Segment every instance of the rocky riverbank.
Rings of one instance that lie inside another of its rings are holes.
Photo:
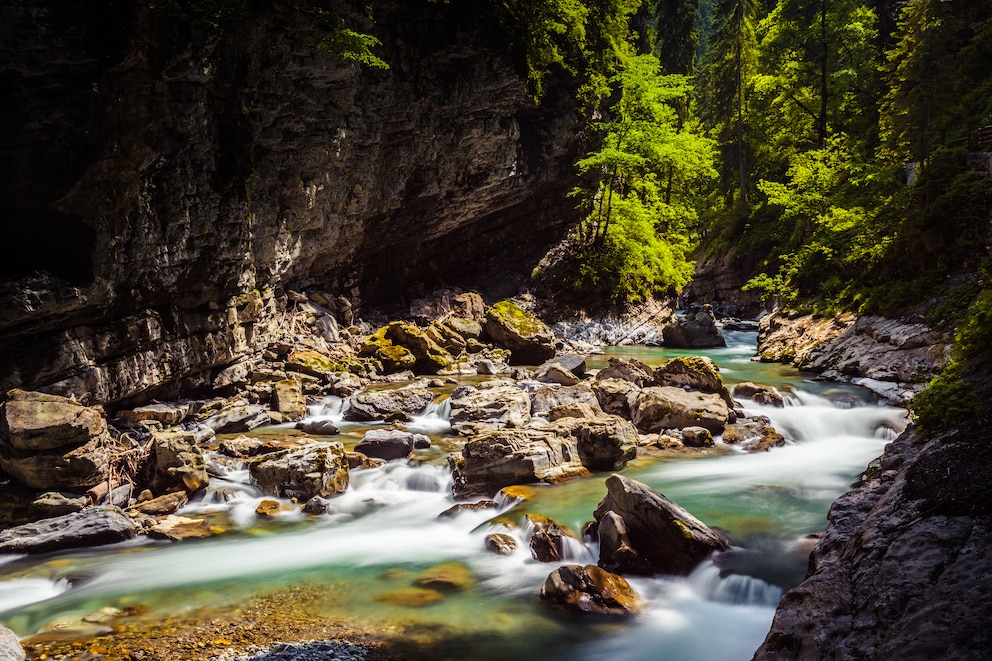
[[[421,459],[436,452],[429,437],[405,429],[412,418],[444,405],[455,437],[445,449],[454,479],[453,496],[462,501],[443,516],[493,507],[493,497],[514,498],[505,489],[538,482],[555,482],[621,468],[635,456],[714,452],[714,435],[753,453],[787,442],[763,417],[746,418],[733,397],[781,405],[781,397],[771,388],[742,383],[731,395],[713,362],[699,358],[675,358],[656,368],[633,360],[614,359],[600,371],[587,369],[584,355],[574,350],[595,348],[558,337],[534,316],[507,300],[486,307],[478,295],[453,292],[416,306],[410,320],[340,327],[320,296],[297,294],[287,329],[258,352],[215,373],[206,399],[187,398],[126,407],[92,406],[58,395],[12,389],[3,403],[0,466],[8,477],[0,494],[3,503],[0,553],[37,554],[146,538],[173,542],[225,534],[225,524],[179,511],[196,500],[231,466],[246,466],[253,487],[266,495],[255,514],[262,519],[290,509],[318,517],[333,510],[333,496],[347,490],[352,469],[374,470],[396,460]],[[574,567],[549,578],[542,593],[549,604],[614,617],[638,611],[638,599],[615,596],[629,590],[621,574],[686,573],[710,552],[727,548],[726,540],[657,493],[618,476],[586,533],[604,548],[599,567]],[[565,538],[578,536],[555,522],[531,517],[530,553],[544,561],[562,560]],[[303,422],[313,405],[330,395],[342,401],[344,419],[372,425],[359,439],[344,437],[327,421]],[[34,655],[66,649],[43,635],[29,644]],[[243,435],[273,424],[298,422],[297,428],[262,437]],[[494,553],[514,552],[514,541],[492,536]],[[654,551],[661,538],[674,549],[661,560]],[[101,648],[127,646],[111,637],[96,644]],[[691,529],[696,540],[686,546],[684,531]],[[110,620],[128,619],[128,613],[115,613]]]
[[[834,659],[940,659],[973,660],[987,659],[992,641],[992,613],[987,606],[992,589],[992,556],[987,552],[992,542],[992,490],[988,477],[992,467],[992,455],[987,438],[989,419],[983,419],[922,444],[911,428],[887,447],[883,456],[868,468],[857,487],[837,500],[830,510],[828,527],[811,555],[808,576],[801,585],[785,594],[766,640],[755,656],[756,661]]]

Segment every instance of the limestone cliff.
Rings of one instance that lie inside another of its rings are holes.
[[[309,287],[346,296],[354,306],[400,299],[440,284],[466,284],[487,270],[525,273],[571,219],[572,205],[564,197],[578,149],[578,118],[570,90],[553,82],[540,105],[530,99],[505,47],[505,35],[456,4],[387,0],[373,3],[374,23],[343,0],[333,4],[351,27],[378,36],[389,71],[364,68],[315,49],[316,27],[283,17],[289,9],[278,4],[222,26],[184,22],[141,2],[61,3],[23,0],[0,7],[0,122],[0,220],[6,241],[0,273],[0,392],[15,387],[92,395],[97,402],[117,401],[183,379],[204,380],[211,371],[257,349],[259,338],[276,330],[283,291]]]

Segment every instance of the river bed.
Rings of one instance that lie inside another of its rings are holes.
[[[749,659],[766,634],[783,587],[801,579],[809,546],[808,535],[824,528],[828,507],[905,424],[903,411],[877,404],[867,390],[811,381],[790,367],[752,362],[754,333],[728,333],[728,348],[693,353],[645,347],[610,348],[605,356],[591,358],[590,367],[602,367],[610,354],[658,364],[675,354],[700,353],[716,360],[728,385],[747,380],[775,386],[786,396],[786,408],[745,405],[745,412],[766,415],[790,443],[766,453],[748,454],[725,448],[668,459],[640,458],[621,472],[660,491],[711,526],[719,527],[750,552],[741,556],[748,573],[725,576],[708,560],[687,578],[662,577],[629,579],[649,608],[623,623],[577,619],[550,610],[537,599],[540,587],[555,565],[537,562],[528,554],[525,513],[545,514],[579,532],[605,494],[605,473],[557,485],[535,485],[528,501],[502,501],[500,511],[468,512],[449,520],[436,517],[453,504],[450,475],[441,449],[451,447],[443,406],[413,424],[414,429],[431,433],[437,447],[423,463],[392,462],[383,468],[352,471],[350,489],[332,499],[334,513],[313,519],[292,510],[260,523],[254,513],[261,499],[239,466],[229,466],[226,480],[212,480],[210,493],[178,514],[206,518],[228,532],[211,538],[173,543],[141,541],[69,553],[0,559],[0,621],[23,637],[51,630],[85,639],[114,626],[114,614],[139,612],[148,620],[213,608],[220,612],[247,598],[301,584],[327,593],[314,607],[321,616],[373,628],[416,632],[435,659],[676,659],[705,661]],[[475,585],[419,607],[395,604],[391,596],[415,586],[417,576],[432,565],[461,562],[474,574]],[[484,537],[492,531],[508,532],[519,539],[520,550],[503,557],[484,550]],[[598,554],[594,544],[575,543],[568,563],[595,564]],[[332,400],[311,410],[318,417],[340,416]],[[353,444],[360,435],[345,424],[341,440]]]

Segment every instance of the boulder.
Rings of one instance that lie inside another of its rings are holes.
[[[188,502],[188,497],[185,491],[176,491],[155,497],[144,499],[139,495],[138,501],[132,507],[128,508],[129,512],[134,511],[142,514],[154,516],[172,514]]]
[[[336,372],[348,371],[327,355],[311,350],[298,350],[289,354],[284,362],[286,370],[306,374],[326,380],[333,378]]]
[[[603,411],[609,414],[617,415],[626,419],[631,419],[631,405],[640,391],[639,387],[629,380],[614,378],[598,380],[599,374],[597,374],[597,380],[592,383],[591,387]]]
[[[435,374],[449,367],[453,361],[453,356],[424,330],[415,325],[397,321],[383,327],[370,337],[362,347],[361,355],[368,354],[370,346],[374,346],[377,357],[388,354],[391,348],[401,348],[413,358],[412,364],[404,357],[400,366],[399,360],[401,353],[390,359],[396,368],[388,371],[398,371],[402,369],[412,369],[419,374]],[[435,330],[434,336],[440,338],[444,337]]]
[[[321,515],[335,512],[333,505],[326,499],[320,496],[315,496],[307,500],[301,511],[306,514],[311,515]]]
[[[607,495],[594,511],[596,522],[601,522],[608,512],[613,512],[622,519],[626,528],[630,546],[657,572],[665,574],[686,575],[714,551],[723,551],[729,549],[729,542],[720,534],[707,526],[663,495],[638,482],[615,473],[606,479]]]
[[[683,444],[687,447],[693,447],[697,448],[708,447],[712,447],[714,444],[713,434],[707,429],[699,426],[691,426],[682,428]]]
[[[159,494],[180,490],[192,493],[207,486],[209,482],[205,461],[201,451],[196,444],[194,435],[187,432],[169,431],[165,432],[153,432],[148,461],[149,478],[148,483],[153,492]]]
[[[485,319],[485,331],[491,341],[497,345],[510,350],[509,363],[516,365],[540,365],[555,355],[554,338],[549,328],[533,315],[511,302],[505,300],[495,304],[486,310]]]
[[[435,321],[426,328],[425,332],[430,339],[447,352],[452,355],[457,355],[466,350],[467,343],[465,338],[448,326]]]
[[[530,420],[531,398],[529,394],[515,385],[497,385],[493,387],[475,388],[468,387],[456,389],[452,394],[450,401],[450,422],[453,431],[461,434],[482,429],[514,428],[523,426]]]
[[[305,501],[317,495],[323,496],[336,494],[347,488],[349,479],[348,466],[343,445],[339,442],[322,442],[269,454],[254,460],[248,465],[252,482],[268,495]]]
[[[784,398],[773,387],[758,384],[751,382],[743,382],[735,385],[732,391],[733,396],[739,399],[749,399],[759,404],[772,406],[780,408],[784,406]]]
[[[556,406],[546,413],[543,417],[552,422],[569,417],[584,419],[591,419],[604,415],[598,404],[592,404],[585,402],[576,402]]]
[[[513,554],[517,548],[517,540],[511,535],[504,533],[490,533],[485,538],[485,545],[486,549],[498,555],[508,556]]]
[[[41,491],[58,491],[83,492],[92,486],[105,480],[115,457],[125,448],[120,442],[112,439],[109,433],[104,433],[90,439],[84,444],[67,451],[63,450],[37,452],[18,450],[7,444],[0,444],[0,469],[20,484]]]
[[[418,608],[426,606],[444,599],[444,595],[438,591],[433,589],[408,587],[373,596],[372,600],[390,605],[414,608]]]
[[[534,376],[534,380],[545,383],[554,383],[566,386],[571,386],[580,382],[580,379],[571,372],[558,363],[551,363],[550,365],[546,365],[537,370]]]
[[[0,408],[0,431],[12,447],[18,450],[36,452],[78,447],[107,434],[106,422],[97,410],[79,404],[65,397],[16,389],[8,392],[8,400]]]
[[[701,426],[716,434],[721,433],[726,425],[731,411],[720,395],[712,393],[688,392],[680,388],[668,386],[652,386],[641,390],[634,399],[631,409],[631,419],[639,431],[646,433],[658,432],[665,429],[682,428],[690,426]]]
[[[716,322],[715,315],[709,305],[704,305],[699,310],[689,313],[683,318],[668,326],[663,329],[663,342],[666,347],[691,348],[701,348],[722,347],[726,346],[726,342]]]
[[[128,410],[118,411],[117,416],[122,419],[135,422],[154,420],[159,422],[166,427],[175,426],[181,423],[193,413],[194,406],[192,402],[177,402],[175,403],[155,403]]]
[[[24,661],[26,658],[25,652],[16,634],[6,627],[0,626],[0,661]]]
[[[603,416],[592,420],[565,418],[539,428],[505,429],[488,432],[472,438],[463,447],[460,458],[454,457],[453,490],[456,497],[490,496],[505,486],[538,482],[553,483],[589,474],[590,470],[617,470],[636,455],[638,435],[632,425],[615,416]]]
[[[340,428],[330,420],[315,420],[306,422],[300,422],[295,425],[295,428],[308,434],[320,436],[334,436],[340,434]]]
[[[540,593],[541,599],[558,608],[603,616],[621,618],[633,615],[640,611],[644,606],[628,582],[623,578],[594,565],[565,565],[552,572],[543,585]]]
[[[368,469],[381,467],[387,463],[385,459],[371,458],[359,452],[350,451],[345,454],[349,469]]]
[[[41,553],[121,542],[137,536],[137,525],[117,507],[109,506],[99,506],[85,509],[79,512],[23,525],[0,531],[0,553]]]
[[[645,559],[639,552],[632,547],[626,525],[623,519],[613,511],[606,511],[595,525],[596,534],[600,545],[600,557],[597,565],[608,571],[623,574],[652,575],[654,570],[650,562]]]
[[[271,408],[283,415],[285,421],[298,421],[307,415],[306,399],[304,395],[301,382],[295,379],[287,379],[276,382],[273,386]]]
[[[584,384],[556,386],[542,386],[536,389],[531,397],[531,415],[543,417],[555,407],[583,403],[600,410],[599,402],[590,385]]]
[[[537,514],[527,514],[526,518],[531,529],[531,535],[529,546],[532,556],[540,562],[559,562],[569,557],[566,538],[576,539],[575,534],[549,517]]]
[[[400,430],[388,429],[375,429],[367,431],[361,441],[355,446],[354,451],[363,454],[368,457],[382,459],[386,461],[410,457],[417,445],[418,440],[426,440],[429,445],[429,439],[425,436]]]
[[[57,492],[46,492],[33,501],[32,505],[41,516],[38,518],[50,518],[75,513],[81,511],[88,503],[85,497],[77,497]]]
[[[242,435],[235,437],[222,440],[219,444],[218,451],[223,455],[234,458],[246,458],[258,455],[268,451],[265,442],[257,438]]]
[[[557,367],[570,373],[575,377],[579,379],[585,378],[587,366],[585,356],[578,354],[571,353],[557,356],[546,362],[536,370],[535,377],[538,381],[542,371],[552,367]]]
[[[387,416],[399,411],[411,416],[423,413],[432,402],[435,396],[434,392],[426,388],[417,387],[367,391],[358,394],[346,400],[347,406],[344,412],[344,419],[351,421],[381,421]]]
[[[482,334],[483,329],[481,324],[473,320],[461,317],[450,317],[443,323],[466,341],[470,339],[479,340]]]
[[[733,407],[734,403],[730,393],[724,384],[717,365],[710,358],[695,356],[684,356],[670,359],[664,364],[655,369],[653,379],[656,386],[672,386],[707,393],[719,394],[728,407]]]
[[[767,451],[774,447],[780,447],[786,445],[786,438],[772,427],[768,418],[763,416],[756,416],[751,418],[739,420],[735,423],[727,426],[723,433],[723,442],[728,445],[738,446],[749,452],[758,452]]]
[[[210,428],[216,433],[242,433],[270,423],[270,418],[265,407],[240,401],[235,401],[226,405],[219,411],[207,417],[201,421],[203,425]]]
[[[654,370],[647,364],[635,359],[627,359],[611,356],[608,367],[601,369],[596,375],[596,381],[611,380],[615,379],[632,383],[640,387],[651,385],[654,381]]]

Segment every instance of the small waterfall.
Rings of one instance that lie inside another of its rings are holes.
[[[450,397],[446,397],[439,402],[431,402],[422,414],[413,416],[411,421],[407,426],[413,431],[421,431],[429,433],[442,433],[450,431],[450,418],[451,406]]]
[[[687,579],[689,585],[702,597],[709,600],[738,605],[776,606],[781,598],[783,590],[757,578],[738,574],[721,575],[721,570],[710,559],[700,564]]]
[[[329,420],[333,422],[339,422],[343,420],[343,414],[346,408],[346,402],[341,397],[335,396],[327,396],[314,404],[308,405],[308,419],[312,419]]]
[[[446,466],[423,465],[413,466],[403,463],[390,463],[374,471],[358,472],[352,474],[351,488],[357,493],[380,491],[411,491],[449,494],[452,484],[451,474]]]

